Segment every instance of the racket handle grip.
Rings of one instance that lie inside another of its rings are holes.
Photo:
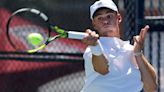
[[[76,39],[80,40],[84,38],[86,35],[87,37],[87,33],[81,32],[69,31],[67,33],[67,37],[71,39]]]

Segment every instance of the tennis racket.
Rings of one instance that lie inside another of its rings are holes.
[[[59,38],[63,38],[78,39],[83,39],[84,36],[88,34],[82,32],[68,31],[62,29],[55,25],[51,25],[49,22],[49,19],[47,15],[40,11],[36,9],[30,8],[22,8],[12,13],[7,22],[6,26],[6,30],[7,38],[9,42],[14,49],[18,51],[24,52],[33,53],[37,52],[43,49],[51,42]],[[40,34],[43,38],[40,44],[35,46],[31,44],[30,43],[27,39],[28,35],[32,34],[30,33],[36,33]]]

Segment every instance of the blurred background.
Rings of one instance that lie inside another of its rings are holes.
[[[6,32],[6,23],[10,14],[18,9],[26,7],[33,8],[37,9],[45,13],[49,17],[52,24],[57,25],[63,29],[80,31],[81,32],[88,28],[92,29],[91,22],[89,15],[89,7],[97,0],[0,0],[0,44],[1,42],[0,51],[0,92],[79,92],[83,86],[85,77],[82,55],[84,53],[86,46],[82,42],[78,40],[64,39],[58,40],[48,45],[45,49],[41,54],[36,54],[30,55],[24,54],[20,54],[16,52],[13,52],[14,50],[8,42],[5,32]],[[164,92],[164,80],[163,76],[164,72],[163,66],[164,60],[164,14],[164,0],[114,0],[120,10],[120,12],[123,17],[123,21],[121,25],[122,35],[122,39],[127,40],[131,40],[131,43],[133,43],[132,38],[135,35],[139,34],[141,28],[147,24],[150,24],[150,29],[147,35],[145,42],[144,53],[146,57],[155,68],[158,75],[158,92]],[[78,58],[73,58],[70,56],[78,56]],[[16,23],[20,21],[19,20],[14,22]],[[68,56],[61,56],[66,55]]]

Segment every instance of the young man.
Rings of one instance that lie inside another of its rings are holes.
[[[118,11],[117,7],[112,0],[99,0],[101,1],[96,1],[90,8],[90,15],[94,29],[99,33],[97,34],[89,29],[85,30],[88,35],[83,40],[84,43],[88,45],[88,46],[84,54],[85,66],[86,77],[85,84],[81,92],[139,92],[143,89],[147,92],[155,92],[157,87],[157,83],[156,81],[157,79],[155,71],[153,67],[145,58],[142,52],[145,36],[149,28],[149,26],[148,25],[143,28],[138,36],[135,36],[134,39],[135,44],[133,45],[129,44],[129,41],[124,41],[120,39],[120,33],[119,26],[122,20],[121,16]]]

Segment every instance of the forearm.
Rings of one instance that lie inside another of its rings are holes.
[[[95,71],[103,75],[107,74],[109,72],[108,68],[109,68],[108,62],[104,55],[102,54],[103,55],[95,56],[97,55],[92,55],[92,63]]]
[[[93,46],[93,45],[88,47],[90,48],[92,55],[92,64],[95,71],[103,75],[107,74],[109,72],[108,69],[108,62],[102,51],[102,49],[100,45],[100,43],[99,45],[97,41],[97,44]]]
[[[136,59],[141,73],[143,84],[144,82],[144,88],[146,91],[147,92],[154,92],[156,90],[157,86],[157,77],[155,71],[155,69],[153,67],[147,60],[144,56],[143,54],[141,55],[135,56]]]

